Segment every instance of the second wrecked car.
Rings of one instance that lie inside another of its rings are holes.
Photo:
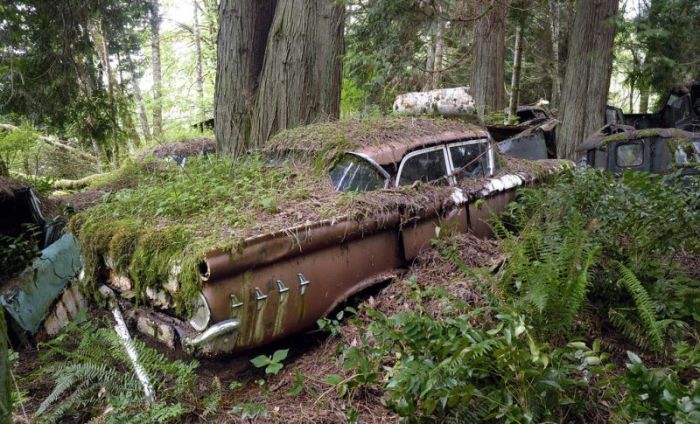
[[[528,162],[500,157],[485,129],[455,121],[405,118],[393,118],[364,121],[354,120],[308,126],[281,133],[272,139],[265,150],[236,160],[201,158],[190,160],[184,170],[165,162],[145,162],[121,173],[118,191],[106,196],[105,202],[77,214],[70,223],[83,244],[89,287],[109,286],[117,294],[123,309],[139,331],[173,348],[180,347],[197,355],[216,355],[244,350],[315,327],[315,322],[350,296],[373,284],[393,278],[397,269],[407,266],[436,234],[436,227],[467,231],[486,237],[490,230],[484,221],[514,198],[516,187],[536,182],[570,164],[565,161]]]

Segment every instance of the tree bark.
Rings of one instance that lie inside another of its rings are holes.
[[[11,393],[10,369],[8,349],[8,337],[3,308],[0,308],[0,422],[4,423],[12,421],[12,409],[10,392]]]
[[[650,92],[649,86],[646,84],[641,84],[640,89],[640,96],[639,113],[648,113],[649,106]]]
[[[516,27],[514,52],[513,67],[511,83],[511,92],[509,104],[509,115],[511,120],[515,120],[517,113],[517,108],[519,103],[520,89],[520,78],[522,59],[522,42],[523,26],[522,22],[519,22]]]
[[[274,16],[277,0],[222,0],[219,7],[219,18],[220,24],[217,45],[217,67],[215,87],[215,131],[218,152],[230,155],[237,155],[247,148],[250,134],[251,118],[258,86],[258,79],[262,69],[269,30]]]
[[[429,91],[434,87],[432,86],[433,80],[432,75],[434,70],[435,62],[436,44],[437,22],[433,21],[430,25],[429,43],[426,61],[426,75],[425,82],[423,86],[423,91]]]
[[[551,48],[552,57],[551,58],[551,79],[552,83],[551,92],[550,107],[554,109],[558,107],[561,99],[561,88],[560,51],[559,47],[560,31],[560,19],[561,17],[559,0],[549,0],[550,22]]]
[[[572,28],[569,54],[562,92],[561,105],[559,116],[562,123],[557,132],[558,148],[558,157],[576,160],[575,148],[587,137],[603,125],[612,69],[612,49],[615,30],[614,18],[618,9],[618,0],[578,0],[574,24]]]
[[[161,62],[160,39],[159,31],[161,19],[159,11],[159,0],[152,0],[150,21],[151,31],[152,70],[153,86],[152,92],[153,94],[153,136],[159,139],[162,135],[162,83]]]
[[[437,26],[434,57],[432,73],[432,85],[431,89],[438,89],[440,85],[442,77],[442,67],[444,51],[444,33],[446,24],[443,19],[438,19]]]
[[[250,144],[253,148],[260,146],[278,131],[310,123],[337,118],[339,114],[340,96],[342,80],[342,63],[344,48],[344,4],[335,0],[279,0],[267,45],[264,64],[252,122]]]
[[[134,95],[137,105],[139,119],[142,132],[145,140],[151,140],[151,133],[143,98],[139,84],[134,64],[130,56],[128,59],[128,63],[130,78]]]
[[[200,121],[204,121],[206,118],[206,114],[204,102],[204,95],[203,76],[202,61],[201,40],[199,22],[199,8],[197,0],[193,0],[194,14],[194,21],[193,30],[194,34],[195,54],[196,80],[196,84],[198,97]]]
[[[480,116],[497,111],[501,111],[505,106],[504,65],[507,0],[476,0],[476,10],[477,16],[484,15],[476,22],[474,30],[473,59],[471,78],[471,90]]]

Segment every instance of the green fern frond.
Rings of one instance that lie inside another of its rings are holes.
[[[636,306],[638,317],[649,337],[651,348],[657,351],[663,350],[664,344],[660,328],[656,320],[655,313],[655,306],[650,297],[647,291],[632,271],[621,263],[617,263],[621,276],[619,281],[626,289],[631,296]]]

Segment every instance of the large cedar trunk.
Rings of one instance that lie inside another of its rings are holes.
[[[504,65],[506,25],[507,0],[476,0],[476,12],[480,17],[476,23],[474,30],[473,59],[471,78],[471,89],[480,115],[497,111],[502,111],[505,106]]]
[[[277,0],[222,0],[219,7],[219,19],[220,23],[217,50],[217,68],[215,90],[215,129],[218,152],[234,156],[246,149],[250,135],[251,119],[257,91],[258,81],[263,65],[269,29],[274,15]]]
[[[152,0],[152,6],[150,22],[151,26],[152,69],[153,85],[153,136],[159,138],[162,134],[162,82],[161,63],[160,40],[159,32],[161,19],[159,9],[159,5],[158,0]]]
[[[557,132],[558,148],[558,157],[576,160],[575,148],[588,136],[604,125],[605,111],[612,69],[612,50],[615,27],[614,18],[618,8],[618,0],[578,0],[575,19],[571,34],[569,53],[563,85],[559,118],[562,123]]]
[[[250,147],[260,146],[278,131],[310,123],[337,118],[339,114],[340,94],[342,79],[342,67],[344,19],[344,4],[335,0],[280,0],[277,6],[268,41],[252,123]]]

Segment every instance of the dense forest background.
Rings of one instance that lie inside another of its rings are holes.
[[[589,113],[570,90],[580,87],[627,112],[653,111],[662,94],[672,86],[696,77],[700,45],[700,9],[694,0],[642,0],[578,2],[574,0],[346,0],[340,13],[341,44],[320,55],[342,59],[340,110],[342,116],[388,112],[397,93],[470,84],[479,103],[499,112],[510,104],[531,104],[545,99],[565,122]],[[242,3],[212,0],[26,0],[0,4],[0,121],[6,130],[17,126],[26,131],[3,136],[0,146],[1,167],[32,175],[76,178],[117,166],[132,152],[147,144],[176,139],[194,131],[193,125],[214,117],[219,23],[231,23]],[[243,133],[257,145],[280,128],[265,128],[260,122],[274,121],[255,111],[250,99],[240,107],[253,117]],[[598,19],[597,28],[608,28],[607,35],[576,25],[576,13],[584,19]],[[597,89],[577,72],[599,63]],[[217,89],[226,104],[247,96],[236,85],[231,93]],[[613,36],[611,69],[606,69],[607,47],[605,37]],[[278,97],[273,84],[260,84],[267,89],[267,104]],[[66,155],[81,156],[84,160],[75,167]],[[308,2],[288,2],[294,10],[302,10]],[[299,118],[300,122],[320,119],[312,113]],[[325,21],[306,20],[318,29]],[[561,104],[568,94],[572,111]],[[587,10],[601,11],[601,16],[584,15]],[[223,76],[234,73],[220,64]],[[574,71],[567,81],[567,63]],[[590,52],[599,52],[601,60],[592,58]],[[592,93],[603,90],[608,81],[609,93]],[[268,9],[279,2],[266,1]],[[236,40],[230,32],[223,38]],[[297,123],[290,117],[287,127]],[[308,46],[319,41],[306,39]],[[585,46],[577,52],[571,46]],[[245,45],[234,51],[246,52]]]

